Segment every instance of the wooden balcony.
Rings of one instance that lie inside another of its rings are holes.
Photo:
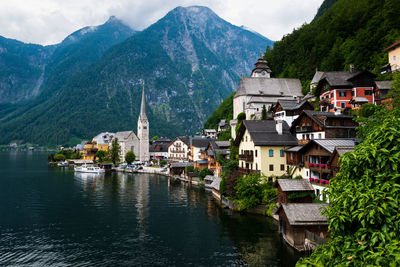
[[[239,154],[239,160],[241,160],[249,162],[253,162],[254,158],[253,154]]]
[[[245,168],[243,168],[239,167],[238,169],[238,173],[240,176],[250,174],[260,174],[260,170],[253,170]]]
[[[312,126],[296,126],[296,131],[297,133],[308,132],[312,132]]]

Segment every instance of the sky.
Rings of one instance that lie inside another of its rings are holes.
[[[102,24],[112,15],[117,17],[136,30],[143,30],[161,18],[174,8],[178,6],[188,6],[195,5],[208,6],[219,16],[232,24],[239,26],[243,25],[275,41],[280,39],[285,35],[304,24],[312,20],[323,0],[198,0],[0,0],[0,36],[15,39],[25,42],[47,45],[61,42],[67,36],[80,28]]]

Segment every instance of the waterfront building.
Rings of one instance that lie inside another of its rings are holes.
[[[314,193],[314,189],[309,181],[304,179],[277,179],[276,185],[278,189],[278,207],[283,203],[312,203]]]
[[[286,121],[286,122],[289,126],[290,127],[295,119],[299,117],[303,110],[314,110],[313,106],[306,100],[300,101],[302,100],[284,99],[279,99],[272,107],[271,109],[274,115],[273,116],[275,121]]]
[[[111,144],[112,140],[115,136],[115,133],[109,132],[103,132],[99,134],[92,139],[92,143],[96,143],[97,145],[97,149],[99,150],[108,151]]]
[[[308,110],[304,110],[297,119],[295,119],[291,126],[290,131],[294,134],[296,134],[296,138],[299,140],[299,144],[304,144],[308,142],[313,139],[338,138],[356,138],[356,127],[359,125],[352,119],[356,118],[353,116],[341,114],[339,111],[335,112],[323,112]]]
[[[362,97],[367,99],[369,103],[375,103],[374,97],[375,83],[374,78],[377,76],[368,71],[355,71],[353,66],[350,71],[346,71],[324,72],[316,87],[315,95],[320,98],[320,109],[324,112],[332,112],[339,110],[351,109],[351,105],[349,102],[352,97]]]
[[[181,136],[177,137],[169,144],[168,149],[168,158],[174,160],[189,160],[190,148],[190,137],[186,136]]]
[[[247,120],[260,117],[264,104],[267,110],[279,99],[299,99],[303,97],[301,83],[299,79],[279,78],[270,78],[271,69],[268,66],[267,62],[263,58],[259,58],[255,65],[250,77],[242,77],[240,81],[235,95],[233,101],[233,119],[230,123],[232,137],[235,138],[236,136],[235,128],[237,123],[236,119],[239,113],[245,112]]]
[[[86,142],[84,146],[82,156],[82,160],[87,161],[93,161],[95,157],[96,152],[98,151],[97,144],[96,142]]]
[[[125,160],[125,156],[128,151],[133,151],[135,155],[135,156],[139,155],[139,140],[135,133],[132,131],[121,131],[123,132],[118,132],[115,134],[115,138],[117,138],[121,149],[120,154],[120,159],[123,163]]]
[[[189,157],[190,161],[197,162],[200,160],[201,160],[201,153],[202,149],[204,150],[209,144],[211,140],[215,140],[216,139],[207,138],[203,136],[197,136],[190,139],[190,153]]]
[[[209,144],[208,145],[205,150],[207,157],[207,168],[212,171],[213,171],[214,175],[215,176],[219,177],[221,175],[222,171],[222,166],[220,162],[218,162],[218,155],[219,155],[224,159],[229,159],[230,147],[230,142],[228,141],[224,141],[210,140]]]
[[[283,202],[274,214],[279,215],[279,232],[282,233],[283,239],[292,247],[299,251],[304,251],[306,247],[314,248],[318,245],[324,243],[329,236],[327,217],[321,213],[327,206],[327,204],[307,203],[290,203],[284,204]]]
[[[289,127],[285,121],[276,123],[274,120],[245,120],[242,123],[238,131],[238,135],[234,141],[234,145],[239,147],[239,173],[242,175],[255,173],[264,175],[269,177],[274,176],[280,176],[287,173],[286,158],[285,150],[290,147],[297,145],[297,140],[294,134],[290,134]]]
[[[168,138],[159,138],[159,139],[151,141],[150,144],[150,158],[153,159],[161,159],[168,158],[168,147],[172,140]]]

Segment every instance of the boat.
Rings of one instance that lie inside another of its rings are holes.
[[[105,173],[105,170],[101,168],[96,166],[88,165],[85,164],[81,166],[75,166],[74,169],[75,172],[88,173],[102,174]]]
[[[69,162],[67,161],[61,161],[57,163],[57,166],[60,167],[68,167],[69,166]]]

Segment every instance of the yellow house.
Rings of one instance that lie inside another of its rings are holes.
[[[235,140],[235,145],[239,147],[239,171],[242,175],[246,174],[257,173],[268,177],[285,175],[287,173],[286,156],[285,149],[297,145],[297,138],[289,132],[289,127],[286,122],[276,122],[273,120],[247,120],[242,122],[242,124],[238,131],[238,134]]]
[[[105,132],[99,134],[93,138],[92,142],[95,142],[97,145],[97,147],[95,147],[99,150],[108,151],[111,144],[112,140],[115,136],[115,133]]]
[[[388,59],[391,71],[393,72],[398,71],[400,71],[400,41],[398,41],[385,49],[388,53]]]
[[[82,157],[83,160],[92,161],[94,160],[95,155],[98,150],[97,147],[97,143],[95,142],[87,142],[84,147]]]

